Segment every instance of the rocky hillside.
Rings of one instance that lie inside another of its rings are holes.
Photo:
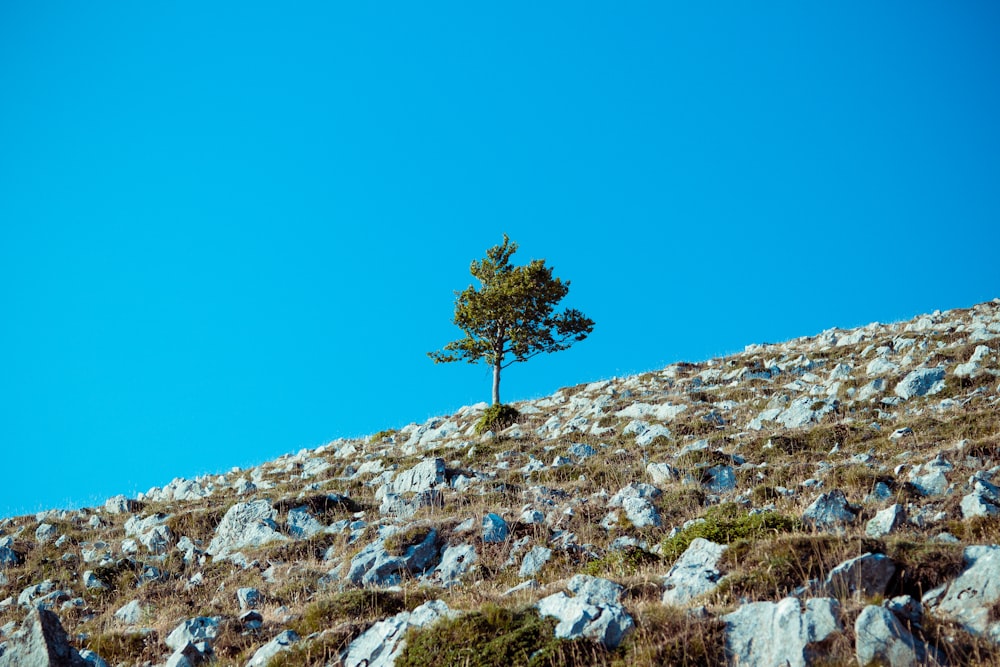
[[[519,420],[501,431],[475,435],[485,404],[364,439],[339,440],[249,469],[170,483],[134,498],[114,497],[101,507],[0,520],[0,666],[5,665],[366,665],[619,665],[1000,664],[1000,299],[970,308],[757,346],[724,358],[563,389],[546,398],[517,404]]]

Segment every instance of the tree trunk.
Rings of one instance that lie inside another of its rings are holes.
[[[495,363],[493,367],[492,401],[494,405],[500,404],[500,396],[499,392],[501,367],[499,363]]]

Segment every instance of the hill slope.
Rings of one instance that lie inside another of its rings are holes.
[[[758,664],[957,663],[1000,664],[1000,546],[1000,454],[1000,299],[965,309],[764,345],[720,359],[564,389],[542,399],[518,403],[519,420],[498,433],[474,434],[485,404],[365,439],[339,440],[246,470],[174,482],[131,499],[116,497],[101,507],[0,520],[0,664],[23,664],[38,651],[59,651],[74,664],[282,664]]]

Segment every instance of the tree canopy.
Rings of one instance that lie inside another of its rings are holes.
[[[484,361],[493,368],[492,404],[500,404],[499,387],[501,370],[515,363],[525,361],[539,354],[560,351],[585,338],[593,331],[594,322],[577,310],[571,309],[555,312],[555,308],[568,293],[570,283],[552,275],[552,268],[545,265],[545,259],[535,260],[524,266],[511,265],[511,258],[519,246],[504,235],[502,244],[489,249],[485,258],[471,263],[470,272],[480,283],[479,290],[471,285],[456,295],[454,323],[466,333],[465,337],[449,343],[440,351],[427,353],[437,363],[464,361],[475,363]]]

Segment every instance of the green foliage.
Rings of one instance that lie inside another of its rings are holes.
[[[525,266],[513,266],[510,261],[518,246],[505,235],[503,244],[490,248],[484,260],[471,262],[470,272],[482,284],[478,290],[472,285],[456,295],[454,323],[466,333],[465,337],[449,343],[440,351],[427,353],[437,363],[464,361],[476,363],[482,360],[494,368],[493,404],[499,403],[499,374],[501,369],[540,354],[563,350],[586,338],[593,329],[594,323],[577,310],[569,308],[557,314],[553,309],[568,293],[570,283],[552,275],[552,268],[545,265],[545,260],[533,260]]]
[[[487,603],[481,610],[436,623],[431,627],[408,630],[406,646],[396,662],[397,667],[509,667],[516,664],[537,667],[552,665],[591,665],[606,662],[608,653],[592,642],[571,642],[554,638],[554,619],[541,619],[534,609],[514,611]]]
[[[721,544],[729,544],[738,540],[755,539],[782,532],[790,532],[800,527],[800,521],[794,518],[771,512],[740,516],[738,507],[732,503],[713,508],[706,513],[705,521],[692,525],[664,541],[661,556],[668,562],[673,562],[686,550],[693,540],[699,537]]]
[[[516,423],[520,415],[516,408],[510,405],[500,404],[494,404],[487,408],[475,426],[475,432],[480,435],[488,431],[498,432]]]
[[[373,443],[379,443],[392,438],[398,433],[398,429],[385,429],[376,433],[371,436],[369,441]]]

